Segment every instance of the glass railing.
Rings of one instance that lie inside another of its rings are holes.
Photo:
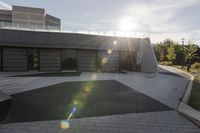
[[[129,32],[117,31],[112,30],[102,31],[96,32],[98,31],[90,31],[86,30],[78,31],[69,31],[61,30],[60,26],[52,26],[36,25],[31,25],[15,23],[7,22],[0,22],[0,29],[13,29],[22,30],[39,31],[56,32],[74,33],[85,34],[97,35],[110,36],[125,37],[142,38],[149,38],[150,36],[150,34],[148,33]],[[68,28],[71,29],[71,27]]]
[[[52,31],[60,31],[60,26],[50,26],[38,25],[24,24],[17,23],[5,22],[0,22],[0,29],[16,29],[31,30],[37,30],[35,31],[39,30]]]

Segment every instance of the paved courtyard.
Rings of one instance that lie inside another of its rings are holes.
[[[159,71],[163,72],[153,77],[152,75],[143,73],[131,72],[126,73],[128,74],[118,73],[83,73],[79,76],[67,77],[17,77],[13,76],[26,73],[0,73],[0,89],[10,95],[35,89],[56,84],[66,82],[80,81],[103,80],[115,80],[133,89],[151,97],[160,102],[174,109],[174,110],[170,111],[149,112],[143,113],[136,113],[120,115],[116,115],[99,117],[95,117],[76,119],[72,119],[70,122],[71,124],[69,129],[63,130],[60,126],[61,120],[48,121],[26,122],[22,123],[18,123],[0,124],[0,133],[26,133],[24,132],[37,133],[49,132],[56,133],[54,132],[63,133],[61,132],[80,133],[100,132],[107,133],[115,133],[120,132],[124,133],[128,132],[133,133],[157,133],[155,132],[162,133],[200,133],[200,129],[192,123],[186,119],[175,110],[177,106],[181,97],[182,97],[189,81],[185,78],[177,75],[172,74],[168,71],[179,73],[183,75],[180,71],[170,67],[165,67]]]

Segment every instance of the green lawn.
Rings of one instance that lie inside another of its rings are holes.
[[[193,86],[191,94],[189,101],[189,105],[198,110],[200,110],[200,72],[197,77],[196,75],[194,82],[193,81]]]
[[[200,69],[197,69],[191,68],[189,73],[195,76],[194,82],[193,83],[193,87],[191,93],[191,95],[189,101],[189,105],[194,108],[198,110],[200,110]],[[175,65],[173,66],[177,68],[185,71],[187,72],[187,67],[185,67],[182,69],[182,67],[180,66]]]

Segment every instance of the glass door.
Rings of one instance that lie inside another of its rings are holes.
[[[62,70],[65,71],[77,71],[77,54],[76,50],[63,50],[62,53]]]
[[[38,71],[38,49],[34,48],[30,48],[29,50],[28,48],[28,70],[31,71]]]

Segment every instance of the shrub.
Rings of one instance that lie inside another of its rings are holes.
[[[162,65],[171,66],[172,64],[172,62],[170,61],[163,61],[158,64]]]
[[[190,67],[194,69],[199,69],[200,67],[200,63],[195,63]]]

